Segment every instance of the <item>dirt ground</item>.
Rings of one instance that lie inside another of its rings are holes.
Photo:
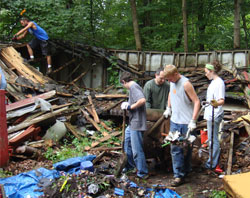
[[[223,188],[222,177],[225,173],[218,174],[212,171],[201,168],[208,156],[208,152],[203,152],[201,156],[199,153],[200,146],[197,142],[201,140],[198,139],[192,153],[192,172],[187,176],[183,185],[173,188],[170,185],[173,175],[171,163],[171,158],[165,162],[158,165],[153,158],[147,159],[150,177],[146,180],[138,180],[133,172],[128,177],[131,181],[135,182],[138,186],[151,187],[154,185],[160,185],[175,191],[183,198],[209,198],[214,190],[221,191]],[[94,181],[95,183],[102,182],[104,177],[113,175],[120,155],[115,152],[107,152],[96,164],[94,167],[96,171],[91,175],[73,176],[69,182],[72,181],[71,190],[73,190],[80,184]],[[53,162],[43,158],[31,159],[11,158],[9,165],[4,170],[10,173],[10,176],[42,167],[49,169],[52,168]],[[235,173],[246,172],[250,171],[250,151],[249,147],[250,143],[248,140],[246,143],[238,147],[234,152],[232,171],[233,175]],[[58,193],[63,183],[63,179],[55,181],[56,190],[52,188],[47,189],[47,197],[59,197],[70,198],[75,196]],[[226,171],[228,158],[229,142],[225,141],[225,144],[222,144],[220,163],[222,169]],[[110,194],[114,193],[114,187],[120,183],[116,181],[104,192],[102,192],[98,195]],[[78,189],[78,193],[86,191],[86,186]],[[143,196],[132,195],[134,196],[123,196],[126,197],[145,197]],[[57,192],[56,196],[50,196],[51,194]],[[96,153],[90,153],[96,155],[100,154],[100,152]],[[134,189],[130,193],[137,193]],[[237,137],[236,146],[239,141]],[[77,185],[78,179],[81,180]],[[166,156],[170,156],[168,152]],[[88,181],[90,177],[92,181]],[[114,198],[118,196],[110,196]],[[106,169],[103,171],[103,167]]]
[[[182,185],[178,187],[172,188],[170,186],[171,181],[173,178],[173,174],[171,170],[171,172],[167,172],[162,170],[151,170],[154,175],[153,175],[146,181],[150,184],[162,184],[167,187],[177,192],[181,197],[186,198],[207,198],[211,194],[213,190],[223,190],[223,186],[222,179],[219,178],[219,175],[211,171],[206,170],[202,169],[199,167],[193,167],[193,171],[185,178],[185,183]]]
[[[135,174],[130,174],[128,177],[130,180],[136,183],[140,186],[145,186],[149,187],[153,185],[162,185],[165,187],[175,191],[183,198],[207,198],[211,194],[213,190],[223,190],[222,178],[221,180],[218,175],[211,171],[208,171],[200,168],[200,166],[194,166],[192,171],[186,179],[184,184],[178,187],[174,188],[170,187],[170,183],[173,177],[173,173],[172,172],[171,167],[164,167],[164,165],[159,166],[155,166],[155,164],[152,160],[148,160],[148,162],[150,177],[146,180],[138,180],[135,176]],[[29,159],[27,160],[22,160],[16,161],[12,160],[9,165],[5,170],[12,173],[14,175],[34,169],[41,167],[50,168],[52,167],[52,161],[38,161]],[[110,155],[102,162],[100,162],[99,166],[110,161],[115,161],[114,156],[109,159]],[[60,189],[62,180],[57,182],[58,189]],[[50,189],[49,192],[53,192]],[[113,190],[109,190],[112,192],[113,192]],[[109,174],[107,171],[107,175]]]

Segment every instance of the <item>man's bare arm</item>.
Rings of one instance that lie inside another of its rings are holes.
[[[167,107],[169,107],[170,109],[171,105],[171,103],[170,92],[168,95],[168,103]]]
[[[29,22],[25,27],[15,34],[15,36],[18,36],[24,33],[25,31],[27,34],[28,29],[32,27],[34,24],[33,22]]]
[[[192,85],[188,80],[186,83],[185,81],[184,88],[186,93],[190,99],[194,104],[194,109],[192,118],[193,120],[197,120],[198,114],[200,107],[200,101]]]
[[[139,99],[136,103],[132,104],[130,108],[133,109],[135,109],[145,104],[146,103],[146,99],[144,98],[140,98],[142,99]]]

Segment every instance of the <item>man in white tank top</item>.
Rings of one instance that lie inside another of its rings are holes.
[[[168,100],[168,104],[165,112],[164,113],[165,117],[167,116],[171,116],[170,121],[170,132],[179,131],[184,137],[188,129],[193,130],[196,128],[196,122],[198,114],[200,107],[200,102],[198,97],[192,85],[189,80],[178,72],[177,68],[173,65],[166,65],[164,69],[165,77],[170,83],[170,90]],[[184,156],[184,151],[182,147],[171,143],[171,152],[173,169],[174,175],[174,179],[171,184],[171,186],[175,187],[180,185],[184,182],[184,178],[191,169],[191,165],[192,149],[190,145],[188,146],[186,154]]]

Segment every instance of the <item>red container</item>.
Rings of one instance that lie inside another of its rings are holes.
[[[9,160],[8,145],[8,135],[7,130],[6,113],[5,95],[5,90],[0,90],[0,167],[3,167],[7,165]]]
[[[200,130],[201,140],[201,144],[205,143],[208,139],[207,132],[208,131]]]

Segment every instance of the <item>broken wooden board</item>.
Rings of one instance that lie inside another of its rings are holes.
[[[38,95],[31,98],[28,98],[23,100],[17,101],[19,102],[12,103],[8,105],[6,105],[6,112],[20,108],[34,103],[37,98],[47,99],[53,97],[56,93],[56,91],[54,90],[43,94]]]
[[[118,132],[114,132],[102,138],[101,138],[97,141],[92,143],[90,147],[88,146],[86,146],[84,150],[89,151],[87,150],[91,150],[90,149],[95,147],[101,143],[106,141],[112,138],[113,137],[119,136],[121,133],[119,130]]]
[[[85,118],[99,131],[101,131],[101,129],[98,125],[89,115],[85,110],[81,109],[82,112]]]
[[[17,51],[12,47],[8,47],[1,50],[1,55],[3,59],[3,60],[9,67],[14,68],[22,75],[27,79],[28,79],[35,83],[39,83],[44,84],[48,82],[49,81],[44,78],[43,77],[42,73],[41,73],[37,71],[36,73],[34,72],[23,63],[23,59]]]
[[[80,139],[81,138],[79,134],[78,136],[78,133],[73,125],[72,125],[68,122],[64,122],[64,123],[66,127],[76,138]]]
[[[125,94],[97,94],[96,93],[95,98],[127,98],[129,97]]]
[[[97,113],[94,105],[92,99],[91,95],[88,95],[88,99],[91,106],[91,110],[93,114],[94,115],[92,115],[96,123],[100,123],[100,121]]]
[[[223,177],[223,183],[225,191],[231,196],[229,197],[238,198],[246,198],[250,197],[250,191],[249,184],[250,172],[246,173],[244,173],[232,175],[227,175]]]
[[[68,108],[69,107],[64,107],[64,108],[57,110],[53,112],[48,113],[41,116],[37,117],[32,120],[28,122],[24,122],[16,126],[12,127],[7,130],[9,132],[7,133],[12,133],[16,131],[18,131],[27,127],[33,124],[35,124],[47,119],[55,116],[67,110]]]

